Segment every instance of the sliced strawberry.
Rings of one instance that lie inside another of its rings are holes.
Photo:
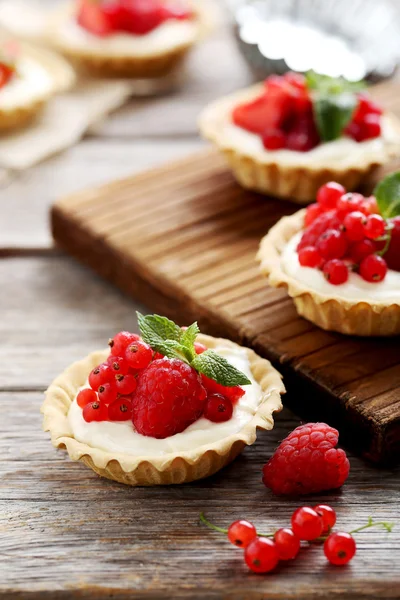
[[[146,35],[163,23],[166,18],[164,7],[161,0],[120,0],[122,16],[121,17],[121,29],[135,35]]]
[[[193,10],[189,6],[187,0],[168,0],[162,8],[165,21],[166,19],[172,19],[185,20],[193,18],[194,14]]]
[[[234,124],[253,133],[259,134],[263,134],[265,130],[278,128],[279,122],[279,117],[270,113],[268,103],[267,97],[264,95],[251,102],[240,105],[233,110],[232,117]]]
[[[77,20],[79,25],[91,33],[100,37],[104,37],[112,33],[114,29],[112,21],[107,14],[103,11],[101,4],[98,0],[80,0],[78,11]]]
[[[201,375],[202,379],[203,386],[207,389],[208,395],[213,394],[219,394],[227,398],[229,398],[232,403],[236,403],[245,393],[245,390],[239,386],[233,387],[227,387],[220,384],[208,378],[204,375]]]
[[[298,116],[293,126],[287,134],[286,143],[287,148],[294,151],[305,152],[310,150],[317,146],[320,140],[312,115],[306,114]]]
[[[394,226],[391,233],[391,239],[389,247],[387,251],[383,256],[389,268],[396,271],[400,271],[400,216],[398,216],[388,221]]]
[[[6,85],[9,81],[13,75],[15,71],[15,68],[11,65],[9,65],[5,63],[0,63],[0,89]]]
[[[304,232],[297,248],[298,251],[307,246],[314,246],[322,234],[329,229],[338,229],[340,225],[340,221],[335,210],[324,212],[324,213],[317,217]]]

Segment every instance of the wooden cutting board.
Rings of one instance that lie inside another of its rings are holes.
[[[398,461],[400,457],[400,338],[384,339],[358,339],[323,331],[298,316],[291,300],[284,291],[270,288],[259,274],[255,258],[260,239],[279,218],[299,209],[294,204],[267,198],[244,190],[235,183],[222,158],[214,151],[208,151],[139,175],[62,199],[53,206],[51,218],[54,239],[60,247],[154,311],[167,315],[183,324],[198,320],[203,331],[228,337],[252,347],[262,355],[268,357],[283,372],[288,390],[285,403],[306,420],[324,420],[339,428],[342,442],[376,463]]]

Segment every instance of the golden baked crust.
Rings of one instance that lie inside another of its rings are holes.
[[[268,153],[268,151],[251,152],[238,148],[231,140],[226,126],[230,121],[230,116],[234,107],[241,103],[250,101],[259,96],[263,88],[263,84],[258,84],[216,101],[207,107],[200,116],[199,125],[201,134],[223,152],[237,180],[243,187],[277,197],[286,198],[300,204],[305,204],[314,200],[319,187],[329,181],[338,181],[349,191],[358,187],[363,179],[371,174],[379,167],[400,153],[400,124],[393,115],[388,115],[391,124],[398,134],[398,138],[395,143],[386,143],[382,152],[371,154],[370,158],[357,159],[352,162],[346,157],[346,163],[336,165],[329,162],[325,164],[311,163],[287,164],[280,162],[275,153]]]
[[[58,34],[59,28],[74,14],[74,4],[70,2],[63,5],[60,10],[56,11],[48,26],[47,37],[50,43],[67,57],[79,71],[83,71],[95,77],[112,78],[145,79],[162,78],[173,74],[183,62],[191,48],[213,27],[213,16],[209,14],[207,6],[200,3],[194,6],[198,28],[197,34],[191,43],[181,43],[177,40],[173,48],[138,56],[124,54],[124,53],[108,55],[99,52],[89,46],[85,49],[73,47],[67,43]]]
[[[50,432],[53,445],[57,447],[66,448],[72,460],[80,460],[101,476],[133,486],[146,486],[183,483],[210,476],[232,461],[245,447],[255,442],[257,428],[268,430],[273,429],[273,413],[282,409],[281,394],[285,391],[281,376],[269,362],[248,349],[248,355],[253,376],[262,388],[263,396],[257,411],[249,423],[245,425],[241,431],[217,442],[194,449],[160,456],[134,456],[126,454],[108,452],[77,441],[74,437],[69,424],[68,415],[69,408],[79,389],[86,382],[89,372],[107,357],[108,351],[94,352],[81,361],[73,364],[52,383],[48,389],[41,411],[44,415],[43,429]],[[198,340],[210,348],[222,344],[237,348],[237,344],[200,334]]]
[[[63,92],[71,88],[75,82],[75,73],[68,63],[60,56],[48,50],[26,43],[21,42],[20,45],[22,54],[31,58],[44,67],[51,77],[53,84],[52,89],[44,91],[40,98],[36,97],[32,100],[27,96],[25,105],[19,105],[14,107],[0,108],[0,132],[7,132],[18,129],[27,125],[37,116],[54,94]]]
[[[350,335],[367,336],[391,336],[400,334],[400,303],[386,303],[382,301],[371,301],[366,297],[364,301],[344,299],[339,296],[339,291],[332,285],[332,292],[329,296],[313,290],[303,283],[285,273],[281,263],[281,254],[286,245],[293,236],[304,228],[304,222],[305,210],[303,209],[290,216],[282,218],[269,232],[262,240],[257,257],[263,275],[267,277],[269,285],[276,287],[285,287],[292,298],[300,315],[326,330],[330,330]]]

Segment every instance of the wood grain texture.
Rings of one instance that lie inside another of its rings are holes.
[[[261,238],[281,216],[292,213],[298,208],[290,203],[265,198],[242,189],[235,183],[218,152],[202,153],[154,171],[65,198],[56,203],[52,212],[52,224],[55,240],[62,248],[133,296],[145,302],[155,310],[175,316],[178,311],[182,325],[197,318],[206,331],[226,336],[251,346],[283,369],[288,385],[300,388],[305,397],[293,394],[292,408],[300,415],[325,420],[340,428],[342,439],[359,453],[376,462],[399,460],[400,454],[400,344],[398,339],[357,340],[321,330],[298,317],[292,301],[282,289],[268,288],[265,280],[258,273],[255,256]],[[381,86],[379,93],[387,93],[387,87]]]

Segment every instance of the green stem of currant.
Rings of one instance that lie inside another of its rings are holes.
[[[381,240],[375,240],[378,241],[385,241],[385,245],[381,250],[377,252],[377,255],[381,256],[381,257],[385,255],[389,247],[391,240],[392,236],[392,232],[393,226],[388,226],[386,230],[386,235],[382,236]]]
[[[349,532],[348,531],[349,535],[352,535],[370,528],[375,527],[381,527],[385,528],[387,532],[391,532],[394,526],[394,523],[392,523],[381,521],[374,521],[372,517],[369,517],[367,524],[357,528]],[[327,538],[330,534],[317,538],[312,542],[324,542]]]
[[[199,516],[201,522],[209,528],[220,533],[222,533],[226,535],[228,534],[228,529],[225,529],[217,526],[210,522],[205,516],[203,512],[201,512]],[[259,533],[257,532],[258,537],[268,537],[272,538],[275,534],[267,534]]]

